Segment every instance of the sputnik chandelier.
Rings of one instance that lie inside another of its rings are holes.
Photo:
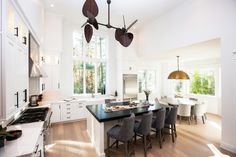
[[[126,27],[124,15],[123,17],[124,27],[122,28],[116,27],[111,25],[110,22],[110,8],[111,0],[107,0],[108,8],[108,23],[106,24],[100,23],[96,20],[96,16],[98,15],[99,10],[97,4],[95,0],[86,0],[83,6],[82,12],[84,16],[88,18],[86,22],[81,26],[84,27],[84,32],[86,41],[89,43],[93,35],[93,30],[92,26],[96,29],[98,30],[99,29],[99,25],[107,27],[108,29],[112,28],[115,29],[115,39],[120,42],[119,43],[125,47],[128,47],[131,43],[134,37],[132,33],[128,32],[130,29],[138,20],[136,20],[127,27]]]

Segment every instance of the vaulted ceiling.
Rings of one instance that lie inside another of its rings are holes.
[[[128,25],[136,19],[139,20],[135,28],[139,28],[149,23],[154,20],[159,16],[173,9],[178,5],[182,3],[187,0],[111,0],[111,24],[119,26],[123,26],[122,15],[125,15],[126,21],[126,25]],[[83,15],[81,10],[85,0],[44,0],[46,10],[52,12],[63,15],[65,18],[77,23],[80,24],[84,23],[86,19]],[[107,5],[106,0],[96,0],[99,8],[99,14],[97,18],[98,22],[107,23]],[[54,7],[49,6],[53,3]]]

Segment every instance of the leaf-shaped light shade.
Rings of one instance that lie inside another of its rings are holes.
[[[95,0],[86,0],[83,6],[82,13],[83,11],[83,15],[89,18],[88,12],[92,14],[94,18],[95,17],[98,15],[99,10],[97,4]]]
[[[87,43],[89,43],[91,39],[93,34],[93,30],[91,26],[92,25],[87,24],[84,28],[85,40],[86,38]]]
[[[128,47],[131,43],[133,39],[133,34],[131,33],[126,33],[122,35],[121,34],[120,41],[119,39],[120,44],[124,46],[124,47]]]
[[[120,38],[123,34],[124,36],[124,31],[122,30],[123,29],[117,28],[115,32],[115,39],[118,41],[120,41]]]

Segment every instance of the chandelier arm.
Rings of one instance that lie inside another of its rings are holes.
[[[108,28],[118,29],[118,27],[114,27],[114,26],[108,24],[98,23],[98,25],[104,26]]]

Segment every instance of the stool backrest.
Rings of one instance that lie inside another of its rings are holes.
[[[137,131],[139,133],[143,135],[148,135],[150,133],[151,129],[152,119],[153,114],[151,111],[142,115],[142,119]]]
[[[166,110],[167,109],[163,108],[159,110],[158,110],[156,114],[156,117],[154,121],[154,125],[157,130],[162,130],[160,129],[164,128],[165,120]]]
[[[132,113],[130,117],[124,118],[123,121],[119,134],[121,140],[126,141],[132,139],[132,138],[134,135],[134,127],[135,119],[135,115]]]
[[[177,113],[178,107],[177,107],[173,106],[175,107],[171,107],[171,109],[168,114],[165,121],[166,124],[175,124],[176,122],[177,117]]]

